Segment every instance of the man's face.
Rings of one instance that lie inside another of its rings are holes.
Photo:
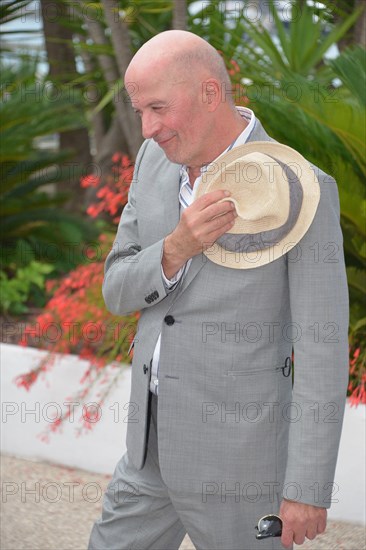
[[[207,160],[205,156],[207,120],[205,118],[206,111],[202,102],[200,84],[192,85],[191,81],[185,81],[179,75],[175,78],[159,71],[149,71],[143,75],[132,72],[126,78],[125,86],[129,93],[133,109],[140,116],[142,124],[142,133],[145,139],[153,138],[163,150],[171,162],[193,166],[204,164]]]

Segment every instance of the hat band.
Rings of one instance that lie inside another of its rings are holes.
[[[303,192],[301,183],[296,173],[287,165],[275,158],[271,157],[280,165],[285,172],[289,185],[290,208],[288,217],[285,223],[278,228],[253,234],[239,234],[227,233],[221,236],[216,242],[221,247],[230,252],[248,252],[265,249],[275,245],[285,237],[295,225],[300,213],[303,200]]]

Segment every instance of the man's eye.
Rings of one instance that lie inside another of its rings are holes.
[[[161,106],[154,106],[153,105],[152,110],[157,111],[162,110],[163,107]]]

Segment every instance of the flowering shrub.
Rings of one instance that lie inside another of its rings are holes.
[[[97,197],[99,202],[88,207],[87,212],[92,218],[97,217],[100,213],[105,212],[111,216],[113,223],[118,224],[123,207],[127,202],[129,189],[133,175],[133,165],[128,157],[119,153],[115,153],[112,157],[113,166],[111,175],[107,177],[107,183],[97,191]],[[81,187],[98,187],[100,183],[100,177],[93,175],[88,175],[81,179]]]
[[[82,265],[68,274],[58,285],[53,280],[48,287],[54,286],[54,293],[41,314],[37,318],[34,324],[26,327],[20,342],[23,345],[34,344],[53,353],[77,353],[80,358],[90,360],[98,369],[114,360],[121,361],[127,361],[127,352],[133,333],[137,316],[117,317],[111,315],[105,308],[101,291],[103,279],[103,262],[106,257],[103,253],[101,260]],[[107,242],[106,236],[102,235],[102,243]]]
[[[102,285],[104,260],[112,246],[115,230],[101,234],[97,243],[89,243],[84,252],[85,263],[79,266],[60,281],[47,281],[47,291],[53,294],[43,311],[32,324],[26,327],[20,341],[21,345],[34,345],[50,352],[34,370],[16,377],[15,384],[28,390],[41,374],[46,372],[54,365],[58,353],[73,353],[84,359],[88,360],[90,365],[80,381],[82,388],[72,399],[84,400],[96,385],[104,385],[104,390],[99,396],[98,405],[102,404],[120,371],[116,369],[116,375],[111,376],[103,369],[106,365],[130,362],[131,358],[128,352],[135,333],[138,313],[121,317],[111,315],[105,307],[101,291]],[[90,206],[86,212],[92,218],[96,218],[101,212],[109,214],[114,225],[118,223],[123,207],[126,203],[129,189],[133,174],[133,166],[127,157],[117,153],[113,157],[112,174],[106,178],[106,182],[97,192],[98,202]],[[101,184],[99,178],[90,174],[81,180],[81,185],[85,187],[96,187]],[[94,415],[89,412],[82,415],[83,428],[90,429],[95,423]],[[59,418],[49,425],[48,431],[55,432],[70,413],[69,409]],[[47,441],[48,433],[45,433],[40,436]]]
[[[350,375],[348,389],[348,393],[351,406],[356,406],[359,404],[366,404],[366,349],[361,350],[361,343],[357,341],[353,342],[352,334],[350,337]]]

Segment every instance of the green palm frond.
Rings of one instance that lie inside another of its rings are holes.
[[[25,60],[17,67],[2,67],[0,88],[3,101],[0,108],[0,135],[1,143],[0,166],[1,177],[0,208],[2,263],[6,265],[18,254],[17,242],[27,243],[31,250],[36,250],[40,242],[59,247],[60,255],[56,263],[58,268],[69,263],[72,268],[80,258],[76,253],[72,262],[67,261],[68,253],[65,243],[73,242],[80,248],[84,239],[96,237],[96,230],[79,217],[64,213],[60,207],[66,202],[67,196],[56,192],[55,184],[70,177],[70,168],[66,164],[72,152],[65,151],[61,152],[37,147],[37,141],[44,136],[56,134],[62,131],[78,128],[85,124],[78,95],[74,94],[72,102],[62,95],[52,96],[52,90],[45,93],[42,87],[43,83],[35,78],[35,62]],[[72,177],[77,176],[77,170],[73,167]],[[74,235],[74,240],[70,239],[70,235]]]
[[[2,25],[10,22],[19,18],[19,14],[24,13],[24,9],[32,3],[32,0],[12,0],[8,1],[5,1],[0,4],[0,24]],[[7,34],[9,31],[0,31],[1,34]]]
[[[366,75],[365,71],[366,61],[366,50],[357,44],[356,46],[347,49],[339,56],[335,59],[330,61],[329,64],[332,68],[334,72],[341,80],[349,91],[350,93],[350,100],[356,100],[362,106],[366,107]]]

